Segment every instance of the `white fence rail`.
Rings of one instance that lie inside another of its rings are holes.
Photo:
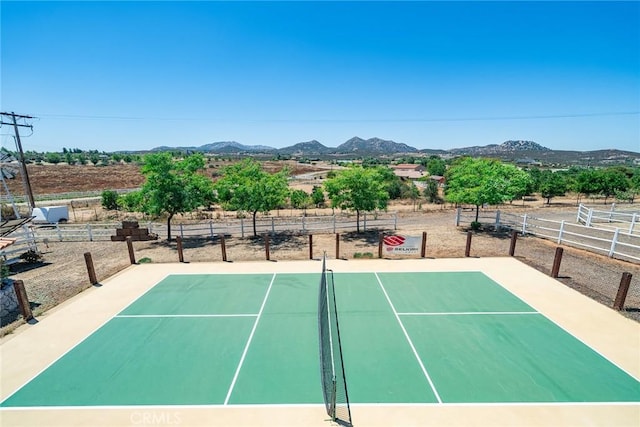
[[[640,233],[640,212],[631,210],[626,210],[616,211],[616,205],[614,202],[609,210],[599,210],[587,207],[582,204],[578,206],[577,222],[592,227],[595,223],[611,225],[621,229],[625,229],[629,234]]]
[[[256,218],[256,230],[258,234],[285,232],[304,233],[333,233],[341,231],[351,231],[357,228],[355,215],[334,215],[330,216],[280,217]],[[37,242],[58,241],[109,241],[121,224],[117,221],[112,223],[62,224],[56,224],[32,227]],[[197,223],[172,223],[172,235],[184,238],[212,238],[221,234],[242,237],[253,235],[253,223],[252,218],[219,220]],[[393,213],[363,213],[360,217],[360,229],[364,231],[375,229],[397,229],[397,215]],[[162,236],[166,236],[167,232],[166,224],[148,222],[139,224],[148,228],[149,232]]]
[[[32,229],[25,225],[12,233],[9,237],[16,238],[16,242],[9,246],[3,250],[0,250],[0,257],[6,266],[20,261],[20,255],[30,250],[37,251],[36,237]]]
[[[307,234],[320,233],[334,233],[345,230],[349,231],[357,229],[356,217],[349,215],[331,216],[273,217],[256,219],[256,234],[291,232]],[[172,234],[186,238],[212,238],[218,235],[233,235],[243,237],[253,234],[253,222],[251,218],[241,218],[243,219],[224,221],[210,221],[205,223],[172,225]],[[397,215],[393,213],[372,214],[363,213],[360,217],[360,229],[364,231],[375,229],[397,229]],[[161,235],[166,235],[166,224],[153,224],[149,231]]]
[[[481,212],[480,222],[494,225],[496,229],[503,228],[518,230],[523,235],[530,235],[554,241],[559,244],[564,244],[582,248],[616,258],[640,262],[640,233],[631,233],[629,227],[619,228],[611,228],[588,226],[564,220],[560,221],[542,218],[526,214],[521,215],[502,212],[498,210],[491,212]],[[469,219],[469,215],[458,209],[456,216],[456,225],[459,225]]]
[[[120,226],[120,223],[108,223],[96,224],[92,223],[82,224],[58,224],[52,225],[34,225],[33,230],[36,237],[37,241],[41,242],[54,241],[106,241],[111,240],[111,236],[116,234],[115,230]]]

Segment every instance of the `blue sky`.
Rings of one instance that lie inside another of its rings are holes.
[[[512,139],[532,140],[553,149],[584,150],[615,148],[640,152],[640,2],[106,2],[16,2],[0,1],[1,39],[0,110],[37,116],[32,135],[23,139],[25,150],[60,151],[64,147],[110,151],[148,149],[159,146],[197,146],[212,142],[233,140],[244,144],[282,147],[314,139],[332,148],[354,136],[390,139],[420,148],[448,148],[499,143]],[[3,145],[14,147],[9,126],[0,127]]]

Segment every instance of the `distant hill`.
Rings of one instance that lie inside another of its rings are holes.
[[[233,141],[223,141],[206,144],[199,147],[157,147],[151,151],[164,151],[179,150],[189,152],[199,152],[215,154],[260,155],[270,156],[275,154],[298,157],[347,158],[388,155],[387,156],[408,154],[425,155],[436,155],[447,157],[467,155],[475,157],[490,157],[508,161],[524,163],[539,162],[546,165],[601,165],[616,164],[635,161],[640,163],[640,153],[612,149],[581,152],[577,151],[552,150],[533,141],[519,140],[510,140],[502,143],[483,146],[473,146],[446,150],[438,149],[425,149],[419,150],[406,144],[379,138],[364,139],[356,136],[334,148],[326,146],[316,140],[302,142],[279,149],[262,145],[246,145]]]
[[[190,146],[192,147],[169,147],[163,146],[151,149],[151,151],[168,151],[177,150],[198,152],[228,154],[234,153],[255,152],[267,152],[276,151],[276,148],[259,145],[246,145],[233,141],[221,141],[203,145],[198,147]]]
[[[283,154],[295,156],[324,155],[329,154],[335,150],[333,148],[327,147],[316,140],[311,141],[298,143],[292,146],[286,147],[278,150],[278,153]]]
[[[378,138],[372,138],[365,140],[356,136],[350,139],[337,147],[334,152],[339,153],[386,154],[409,153],[414,153],[419,151],[415,148],[403,143],[399,143],[389,140],[385,140]]]
[[[492,144],[484,146],[475,146],[448,150],[450,154],[459,155],[484,156],[499,154],[518,152],[537,152],[552,151],[548,148],[532,141],[510,140],[500,144]]]
[[[258,152],[275,151],[276,149],[272,147],[260,145],[246,145],[233,141],[224,141],[220,142],[216,142],[204,145],[198,147],[198,151],[210,152],[225,153],[245,152],[250,151]]]

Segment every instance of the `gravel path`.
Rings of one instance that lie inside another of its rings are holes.
[[[46,311],[91,286],[88,281],[84,253],[91,252],[99,282],[107,278],[130,265],[126,244],[122,242],[50,242],[47,247],[39,246],[44,256],[42,263],[34,266],[22,265],[10,278],[23,280],[36,317],[46,315]],[[631,272],[633,276],[623,315],[640,322],[640,265],[608,258],[579,249],[564,247],[564,255],[558,280],[605,305],[611,307],[615,298],[622,272]],[[450,208],[428,212],[405,212],[399,214],[397,233],[420,236],[423,231],[427,231],[427,258],[464,258],[467,232],[464,228],[454,226],[454,213]],[[556,247],[555,243],[532,237],[519,237],[514,255],[523,262],[547,274],[551,271]],[[292,233],[273,235],[270,244],[270,260],[300,260],[309,258],[309,236]],[[365,233],[342,233],[340,239],[340,258],[347,259],[377,257],[379,236],[375,230]],[[508,233],[481,232],[473,234],[471,253],[473,257],[508,256],[510,237]],[[232,237],[226,240],[227,259],[234,262],[247,262],[266,259],[263,238],[242,238]],[[134,242],[136,261],[148,261],[156,263],[178,262],[175,242],[158,241]],[[223,262],[220,241],[204,240],[186,240],[184,246],[185,262]],[[315,234],[313,238],[313,256],[318,259],[324,251],[333,259],[336,254],[336,238],[334,234]],[[1,336],[10,332],[23,322],[17,312],[2,319]]]

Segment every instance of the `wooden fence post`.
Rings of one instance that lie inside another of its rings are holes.
[[[426,250],[427,236],[427,232],[423,232],[422,234],[421,253],[421,258],[425,258],[426,256]]]
[[[624,309],[624,305],[625,301],[630,285],[632,277],[632,274],[628,272],[623,272],[620,283],[616,297],[614,303],[613,308],[620,311]]]
[[[270,241],[269,236],[266,232],[264,236],[265,246],[265,252],[266,260],[270,260]]]
[[[514,256],[518,232],[516,230],[512,230],[511,237],[509,252],[509,256]]]
[[[227,262],[226,246],[224,233],[223,235],[222,233],[220,236],[221,247],[222,257],[223,262]]]
[[[177,236],[176,239],[179,262],[182,263],[184,262],[183,249],[183,245],[182,238],[181,236]]]
[[[469,257],[470,255],[471,246],[472,236],[472,231],[468,231],[467,234],[466,244],[465,251],[465,257]]]
[[[136,264],[136,261],[131,236],[127,236],[126,239],[128,250],[130,262],[132,264]]]
[[[309,259],[312,260],[313,260],[313,238],[312,234],[309,234]]]
[[[33,320],[33,315],[31,309],[24,284],[23,280],[15,280],[13,283],[14,288],[18,301],[21,313],[25,321]]]
[[[340,243],[340,234],[338,233],[336,233],[336,246],[335,244],[336,252],[336,259],[340,259],[340,247],[339,249]]]
[[[91,253],[87,251],[84,255],[86,265],[88,273],[89,279],[91,285],[96,285],[98,282],[95,271]]]
[[[563,248],[559,247],[557,247],[555,253],[554,261],[551,274],[551,277],[556,278],[558,278],[560,266],[561,264],[563,253]]]

